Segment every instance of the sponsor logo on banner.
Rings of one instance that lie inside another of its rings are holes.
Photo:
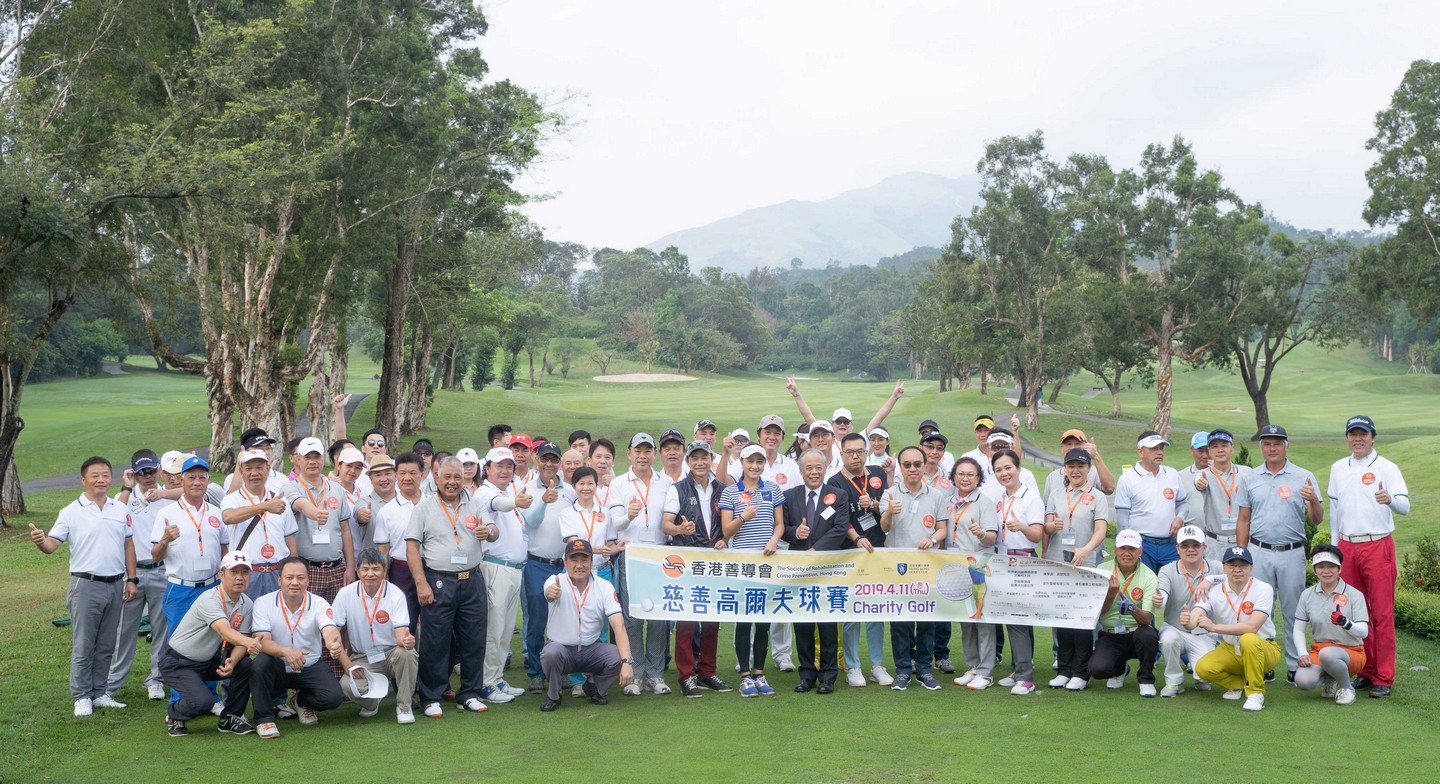
[[[665,575],[672,579],[678,579],[684,574],[686,562],[680,555],[672,554],[667,556],[662,563],[662,569]]]
[[[898,574],[902,576],[906,574],[908,570],[908,564],[901,562],[896,565],[896,569]]]

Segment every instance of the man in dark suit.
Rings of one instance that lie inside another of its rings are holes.
[[[849,501],[845,495],[824,484],[829,456],[810,448],[799,457],[800,471],[804,484],[787,490],[784,508],[784,536],[792,551],[801,550],[831,551],[842,549],[848,539],[850,528]],[[816,688],[820,694],[832,694],[838,673],[838,625],[834,623],[798,623],[794,624],[799,679],[794,691],[802,693]],[[817,669],[814,645],[817,630],[820,642],[819,664]]]

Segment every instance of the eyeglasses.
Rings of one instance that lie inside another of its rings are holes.
[[[375,447],[382,447],[386,446],[386,442],[383,440],[379,440],[372,439],[364,441],[366,446]]]
[[[902,468],[922,468],[926,464],[922,461],[918,462],[902,462],[901,465]]]
[[[957,472],[955,475],[956,478],[978,478],[980,474],[973,472]]]
[[[852,456],[862,456],[865,454],[865,450],[863,448],[859,449],[847,449],[841,450],[843,455]]]

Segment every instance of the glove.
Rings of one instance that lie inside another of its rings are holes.
[[[1332,614],[1330,618],[1331,623],[1347,630],[1351,628],[1352,624],[1342,612],[1337,609]]]

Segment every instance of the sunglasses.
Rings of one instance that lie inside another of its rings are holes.
[[[158,469],[150,468],[135,470],[135,474],[139,476],[146,476],[155,475]]]
[[[366,440],[365,443],[366,446],[377,447],[384,447],[387,443],[383,440],[375,440]]]
[[[925,465],[923,461],[919,462],[902,462],[901,465],[902,468],[921,468]]]

